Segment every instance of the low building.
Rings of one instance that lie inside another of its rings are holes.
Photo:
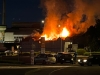
[[[6,25],[0,25],[0,43],[4,43],[4,41],[5,35],[4,37],[6,29]]]
[[[5,37],[4,41],[5,43],[9,43],[20,42],[22,39],[23,38],[31,35],[33,31],[34,30],[38,29],[41,30],[41,23],[39,22],[13,22],[12,25],[12,27],[7,29],[5,32]],[[8,35],[9,35],[9,36],[8,37]]]
[[[0,51],[2,51],[6,50],[6,48],[3,43],[4,43],[5,34],[4,36],[6,28],[6,25],[0,25]]]
[[[20,40],[21,42],[23,38],[30,36],[33,32],[35,30],[40,30],[40,33],[42,28],[41,27],[41,22],[14,22],[13,21],[12,26],[13,27],[5,29],[3,42],[5,45],[6,46],[8,46],[9,45],[11,49],[12,43],[14,47],[15,46],[16,46],[16,43],[17,45],[20,44]],[[7,47],[7,48],[8,48],[9,47]],[[16,48],[17,47],[15,47],[15,48]]]

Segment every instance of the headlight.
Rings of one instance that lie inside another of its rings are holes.
[[[73,60],[73,59],[74,58],[70,59]]]
[[[78,63],[79,62],[82,60],[78,59]]]
[[[87,62],[86,58],[85,60],[84,58],[83,62]]]
[[[63,58],[62,60],[64,60]]]

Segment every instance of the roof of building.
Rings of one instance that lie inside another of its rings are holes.
[[[19,34],[20,35],[28,35],[32,33],[34,31],[32,30],[37,30],[37,29],[41,31],[41,23],[39,22],[14,22],[13,21],[12,26],[11,28],[6,28],[8,29],[4,32],[14,32],[15,35]]]
[[[41,28],[41,22],[12,22],[12,27],[25,28],[29,27],[30,29],[30,27],[35,28]]]

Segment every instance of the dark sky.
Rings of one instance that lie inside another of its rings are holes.
[[[17,22],[15,21],[20,22],[38,22],[42,20],[43,18],[44,20],[43,15],[42,8],[40,8],[40,0],[6,0],[6,23],[8,27],[10,27],[12,22]],[[2,10],[2,0],[0,0],[0,24],[2,24],[2,14],[1,16]]]

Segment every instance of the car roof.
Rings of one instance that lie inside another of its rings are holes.
[[[93,55],[95,54],[89,56],[92,57],[90,56],[94,57],[98,57],[99,56],[100,58],[100,55],[97,54]]]

